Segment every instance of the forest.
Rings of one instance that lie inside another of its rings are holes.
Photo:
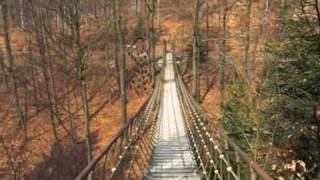
[[[0,179],[11,180],[134,179],[186,179],[285,180],[320,180],[320,0],[0,0]]]

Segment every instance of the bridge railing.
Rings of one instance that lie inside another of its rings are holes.
[[[236,180],[245,179],[257,180],[255,179],[272,180],[272,178],[255,162],[235,143],[226,135],[222,128],[220,128],[214,122],[194,100],[187,89],[178,70],[177,66],[175,66],[175,75],[179,93],[178,93],[184,117],[185,121],[185,126],[189,136],[191,145],[195,154],[197,162],[201,169],[202,178],[209,180],[213,179],[228,180],[232,179]]]
[[[162,71],[158,78],[157,83],[150,97],[145,102],[142,107],[128,122],[102,151],[101,153],[94,158],[76,178],[76,180],[83,180],[90,176],[94,179],[141,179],[147,172],[147,168],[149,165],[151,152],[153,148],[156,134],[155,122],[157,118],[159,109],[160,99],[162,92]]]

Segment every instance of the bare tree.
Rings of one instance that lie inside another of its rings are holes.
[[[200,61],[200,48],[201,44],[200,35],[200,15],[201,7],[203,2],[200,0],[196,0],[195,3],[194,21],[193,38],[193,52],[192,54],[193,74],[192,93],[194,98],[198,103],[200,99],[200,71],[199,67]]]
[[[149,68],[152,84],[152,86],[154,86],[155,80],[155,31],[154,27],[155,11],[155,0],[145,0],[145,5],[147,17],[147,31],[148,49]]]
[[[85,72],[87,64],[87,56],[88,52],[87,46],[85,46],[81,40],[81,17],[80,0],[74,0],[68,4],[67,8],[70,8],[66,11],[69,13],[66,17],[70,17],[70,26],[72,37],[72,43],[74,55],[74,60],[76,67],[78,83],[79,88],[81,97],[82,110],[83,114],[83,119],[85,134],[86,138],[85,139],[87,150],[87,159],[88,163],[91,161],[93,156],[92,151],[92,145],[90,127],[90,114],[89,107],[87,90],[87,86]],[[92,174],[91,172],[87,179],[92,179]]]
[[[227,29],[227,20],[228,4],[228,0],[219,0],[219,43],[220,47],[219,49],[220,69],[220,91],[221,101],[220,103],[222,108],[224,106],[225,92],[225,81],[226,61],[227,51],[226,47]],[[222,31],[222,36],[221,34]]]
[[[19,94],[18,81],[15,74],[15,68],[14,57],[12,51],[11,43],[10,38],[10,34],[8,20],[8,7],[7,0],[0,0],[1,15],[2,23],[3,23],[2,30],[5,43],[5,51],[7,63],[5,62],[3,63],[9,75],[9,79],[8,77],[9,82],[5,84],[9,85],[8,89],[11,95],[11,99],[15,109],[17,121],[18,121],[19,125],[23,127],[25,136],[27,138],[27,126],[25,114],[23,111]]]
[[[245,27],[245,81],[247,81],[247,83],[246,83],[249,89],[248,97],[247,98],[249,106],[247,114],[249,117],[251,107],[252,105],[252,99],[250,91],[251,90],[252,72],[252,64],[250,54],[250,42],[251,36],[250,38],[251,14],[252,0],[247,0],[246,18]]]
[[[123,0],[115,0],[114,5],[115,24],[116,40],[116,56],[119,68],[119,81],[118,79],[120,90],[120,96],[121,108],[120,106],[121,112],[121,121],[122,125],[125,125],[127,121],[127,105],[126,107],[127,101],[126,78],[126,67],[125,46],[125,39],[123,25],[122,9],[123,7]]]
[[[24,3],[23,5],[23,0],[19,0],[19,6],[20,14],[19,12],[20,18],[20,25],[23,30],[25,26],[24,13],[24,5],[23,7]]]
[[[157,27],[159,31],[161,29],[160,18],[161,17],[160,10],[160,0],[157,0]]]

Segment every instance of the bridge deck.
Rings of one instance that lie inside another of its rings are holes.
[[[182,113],[178,97],[176,84],[174,78],[174,70],[172,58],[172,54],[168,52],[167,57],[167,62],[165,70],[164,79],[164,91],[161,108],[160,114],[160,118],[157,125],[159,134],[157,140],[154,151],[152,155],[152,160],[150,169],[150,173],[146,179],[151,179],[194,180],[200,180],[200,176],[197,175],[196,171],[196,164],[193,158],[192,152],[188,143],[188,138],[184,126]]]

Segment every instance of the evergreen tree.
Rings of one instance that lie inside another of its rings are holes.
[[[278,125],[275,136],[275,145],[287,145],[294,150],[289,159],[297,159],[306,162],[308,173],[304,173],[307,178],[316,177],[317,171],[319,172],[319,122],[315,119],[313,110],[315,106],[319,105],[320,91],[320,35],[319,31],[320,23],[316,8],[312,3],[318,3],[315,1],[308,4],[300,0],[297,4],[292,4],[291,11],[292,14],[285,14],[281,23],[281,33],[279,33],[281,41],[275,44],[268,46],[268,50],[272,53],[273,59],[265,68],[265,72],[270,75],[268,83],[271,93],[269,108],[267,112],[272,112],[267,115]]]

